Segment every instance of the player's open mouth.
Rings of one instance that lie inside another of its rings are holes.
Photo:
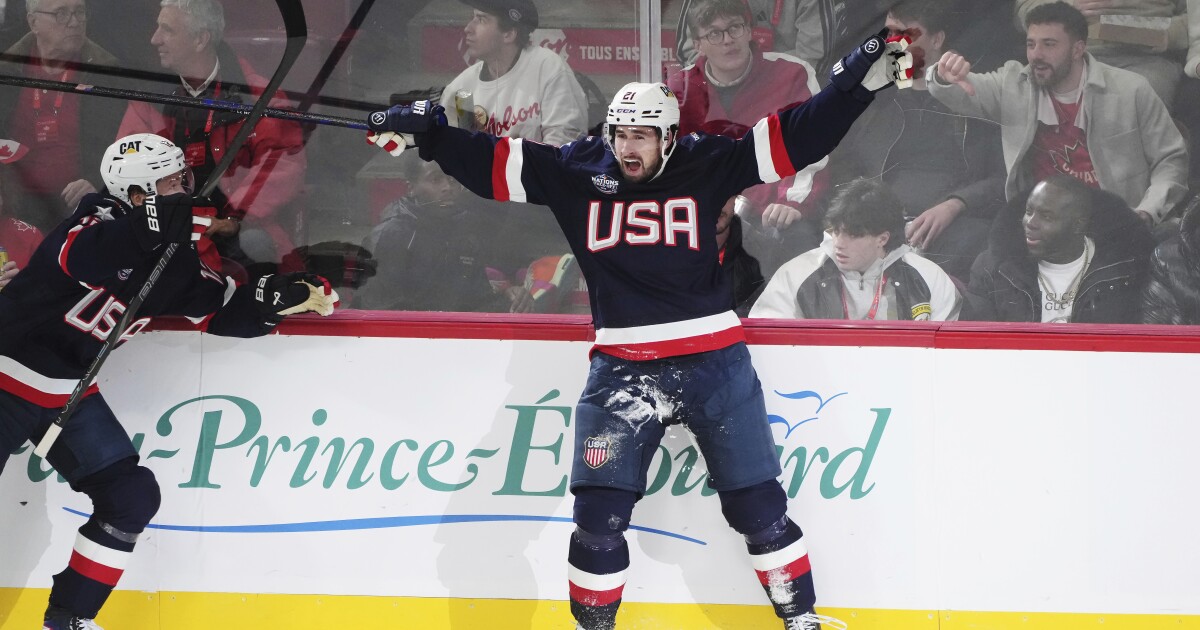
[[[622,162],[626,171],[631,174],[639,173],[642,167],[642,164],[640,160],[623,160]]]

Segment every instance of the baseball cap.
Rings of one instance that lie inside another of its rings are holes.
[[[468,5],[492,15],[505,16],[514,23],[533,29],[538,28],[538,10],[531,0],[460,0]]]

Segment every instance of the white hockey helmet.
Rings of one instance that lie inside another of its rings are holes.
[[[142,133],[122,137],[106,149],[101,162],[101,174],[110,194],[130,204],[129,187],[136,186],[149,195],[157,195],[156,184],[160,179],[183,171],[186,167],[183,151],[170,141],[156,134]]]
[[[678,101],[673,91],[663,83],[640,83],[635,82],[627,84],[618,91],[610,104],[603,131],[603,139],[611,150],[617,126],[650,126],[659,130],[660,137],[663,141],[661,152],[663,159],[656,177],[661,174],[674,148],[680,120],[680,113]]]

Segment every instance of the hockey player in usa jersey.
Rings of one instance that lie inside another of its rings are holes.
[[[164,138],[146,133],[122,138],[106,150],[101,166],[108,193],[85,195],[74,213],[43,240],[29,263],[0,294],[0,472],[10,454],[27,441],[39,441],[109,335],[120,334],[125,341],[159,315],[184,315],[208,332],[222,336],[251,337],[267,334],[287,314],[309,311],[329,315],[338,297],[320,277],[307,274],[263,277],[253,285],[237,286],[202,263],[192,243],[199,240],[215,211],[205,200],[187,197],[182,186],[186,170],[183,151]],[[99,628],[93,621],[123,572],[138,537],[159,507],[159,488],[151,471],[138,465],[138,455],[116,416],[93,384],[49,452],[46,460],[79,492],[87,494],[93,503],[93,514],[79,530],[68,566],[54,577],[44,624],[46,630],[82,630]],[[140,307],[137,320],[124,331],[113,330],[129,302],[142,287],[167,243],[182,244]]]
[[[572,614],[583,630],[614,629],[630,557],[624,537],[635,505],[646,489],[647,469],[668,424],[685,423],[699,445],[728,523],[745,538],[757,575],[785,628],[845,627],[814,613],[816,597],[802,530],[786,516],[786,494],[776,479],[781,472],[758,378],[752,366],[726,275],[721,273],[715,233],[718,215],[727,200],[749,186],[776,181],[826,157],[873,99],[874,92],[898,81],[911,84],[911,61],[906,40],[887,41],[873,36],[834,67],[830,86],[805,103],[759,121],[741,140],[699,134],[677,137],[679,110],[675,96],[664,84],[628,84],[611,103],[603,136],[556,147],[448,128],[439,108],[426,101],[371,114],[369,141],[397,155],[411,144],[479,196],[548,205],[571,246],[586,280],[596,333],[589,376],[577,408],[571,486],[576,527],[568,544],[568,572]]]

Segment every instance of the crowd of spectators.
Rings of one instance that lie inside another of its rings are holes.
[[[910,38],[917,70],[913,89],[883,91],[833,154],[781,182],[753,187],[727,203],[717,228],[724,268],[732,277],[731,307],[741,316],[783,319],[869,319],[1200,324],[1200,203],[1196,203],[1197,166],[1189,160],[1200,131],[1200,0],[665,0],[661,8],[674,29],[675,63],[664,63],[664,80],[679,98],[682,132],[740,137],[766,116],[812,98],[844,50],[880,28]],[[346,291],[345,309],[535,313],[587,313],[585,283],[550,213],[535,205],[487,202],[463,190],[433,165],[406,154],[393,168],[391,197],[329,229],[303,193],[321,178],[310,130],[295,122],[264,118],[221,178],[207,262],[241,281],[272,271],[317,267]],[[0,242],[10,261],[0,272],[0,289],[22,266],[32,243],[70,213],[83,195],[101,187],[97,160],[112,139],[134,132],[160,133],[182,147],[197,184],[211,174],[242,123],[236,114],[0,84]],[[153,0],[130,6],[157,16],[141,48],[94,29],[93,11],[115,9],[85,0],[8,0],[0,30],[0,76],[123,87],[135,84],[119,68],[154,68],[171,81],[137,85],[185,97],[252,103],[266,86],[270,63],[229,39],[222,0]],[[547,0],[460,0],[462,67],[432,90],[455,126],[552,145],[571,143],[602,123],[589,100],[598,83],[573,65],[571,22],[546,24]],[[121,51],[154,50],[158,59],[119,59],[105,48]],[[291,107],[299,100],[281,91],[272,96],[272,106]],[[388,77],[372,76],[369,84],[399,94],[400,85],[380,86]]]

